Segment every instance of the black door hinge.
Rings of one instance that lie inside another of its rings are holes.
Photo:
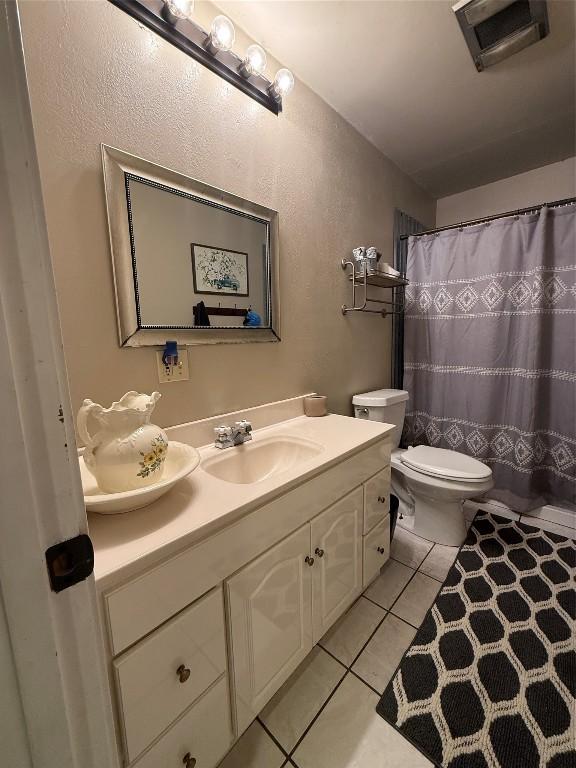
[[[87,578],[93,572],[94,562],[94,552],[92,543],[89,536],[84,533],[74,538],[52,546],[47,549],[45,554],[52,591],[59,592],[68,588]]]

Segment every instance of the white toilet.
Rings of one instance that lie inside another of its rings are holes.
[[[481,496],[493,487],[492,470],[480,461],[455,451],[425,446],[400,449],[399,445],[402,432],[406,405],[409,395],[406,390],[383,389],[353,396],[353,403],[356,417],[396,425],[392,437],[391,482],[392,493],[401,500],[397,524],[430,541],[451,546],[459,546],[467,535],[462,504],[466,499]]]

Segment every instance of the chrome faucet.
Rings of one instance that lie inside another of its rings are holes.
[[[234,426],[228,426],[224,425],[216,427],[214,430],[216,436],[214,446],[219,449],[224,449],[240,445],[252,439],[252,426],[250,422],[246,420],[237,421]]]

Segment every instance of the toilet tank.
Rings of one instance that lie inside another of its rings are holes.
[[[382,389],[360,394],[354,395],[352,401],[354,408],[355,417],[385,423],[394,424],[395,428],[391,436],[393,450],[399,447],[402,432],[406,406],[409,395],[407,391],[394,389]]]

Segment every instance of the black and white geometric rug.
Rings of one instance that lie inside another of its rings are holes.
[[[439,766],[446,768],[576,768],[576,595],[574,581],[576,570],[576,541],[485,512],[479,512],[438,596],[378,704],[377,712]]]

